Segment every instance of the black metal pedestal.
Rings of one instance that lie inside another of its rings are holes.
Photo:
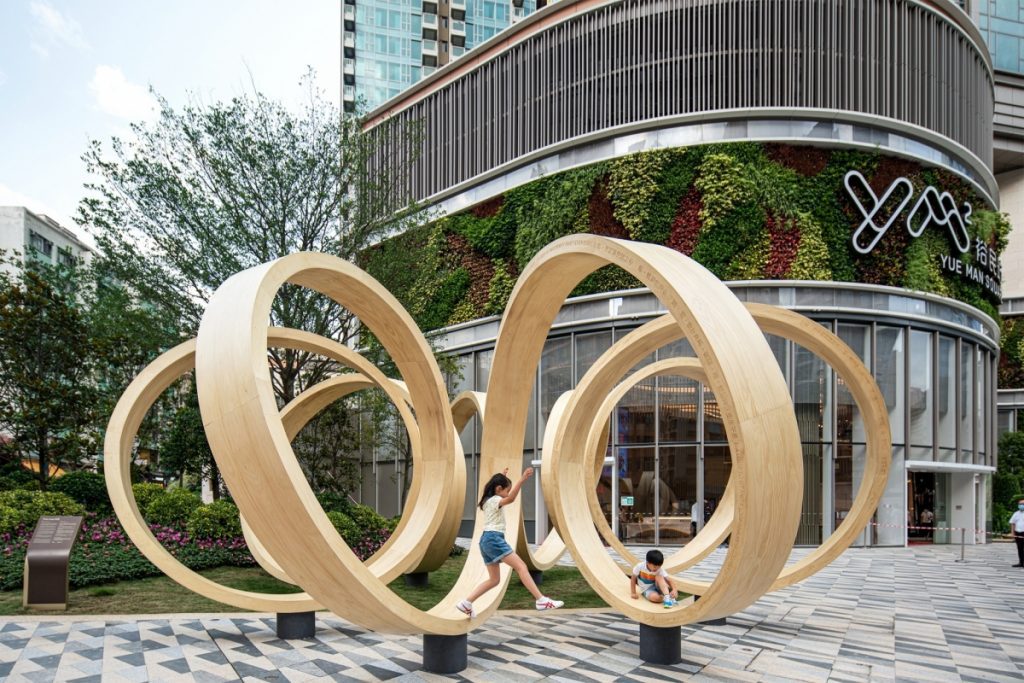
[[[656,627],[640,624],[639,651],[640,659],[648,663],[667,665],[678,664],[681,660],[681,627],[677,626],[671,627]]]
[[[315,635],[315,612],[309,611],[310,612],[288,613],[278,613],[276,616],[276,629],[277,637],[281,639],[296,639],[313,638]]]
[[[439,674],[454,674],[462,671],[467,667],[468,651],[468,635],[448,636],[423,634],[423,669],[428,672]]]
[[[543,583],[543,571],[539,570],[529,570],[530,575],[537,586],[541,586]]]
[[[416,572],[414,573],[408,573],[404,575],[405,584],[410,587],[424,588],[429,586],[429,572]]]
[[[701,621],[698,623],[709,625],[728,625],[725,617],[720,618]],[[694,600],[695,604],[700,598],[700,595],[694,595]]]

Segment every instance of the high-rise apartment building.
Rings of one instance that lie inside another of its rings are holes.
[[[89,260],[93,251],[73,233],[46,215],[35,213],[22,206],[0,206],[0,253],[9,256],[20,255],[26,262],[31,259],[48,264],[70,266],[80,260]],[[17,267],[7,263],[0,265],[0,270],[11,272],[17,271]]]
[[[344,0],[342,21],[343,25],[343,103],[346,111],[371,110],[451,61],[459,58],[472,48],[485,42],[503,29],[532,13],[539,3],[534,0]]]

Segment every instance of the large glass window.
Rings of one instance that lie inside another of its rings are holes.
[[[879,326],[876,331],[876,362],[873,373],[888,409],[893,443],[905,443],[905,415],[904,410],[906,395],[904,388],[905,383],[904,360],[904,332],[902,328],[898,328]]]
[[[932,391],[932,338],[930,333],[913,329],[910,334],[910,368],[908,401],[910,413],[910,432],[911,460],[932,460],[933,404],[934,397]]]
[[[625,480],[620,482],[620,495],[632,499],[632,505],[620,506],[620,534],[627,543],[653,543],[655,532],[655,477],[656,463],[654,447],[641,447],[627,448],[618,448],[618,456],[621,468],[626,474]]]
[[[542,353],[540,377],[540,409],[539,433],[543,434],[551,411],[559,396],[573,387],[572,360],[571,354],[572,348],[572,337],[566,336],[548,340]]]
[[[938,461],[943,462],[956,462],[956,341],[952,338],[940,335],[938,345],[937,408],[937,430]]]
[[[604,352],[611,346],[612,336],[610,331],[600,332],[576,335],[576,383],[580,380]]]
[[[720,505],[731,471],[731,455],[727,445],[706,445],[704,452],[704,513],[706,525]]]
[[[664,544],[680,544],[692,538],[695,528],[690,515],[697,496],[697,483],[698,451],[696,446],[661,446],[658,461],[660,478],[667,486],[668,501],[659,500],[659,543]]]
[[[795,345],[794,354],[793,401],[802,441],[818,443],[832,440],[831,411],[831,369],[817,356],[799,345]]]
[[[960,456],[957,460],[962,463],[973,463],[974,439],[974,415],[973,394],[975,365],[974,361],[975,349],[974,345],[962,342],[961,346],[960,423],[961,427],[960,440]]]

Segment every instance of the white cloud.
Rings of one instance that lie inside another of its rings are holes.
[[[30,4],[30,11],[36,22],[31,41],[31,48],[43,58],[48,57],[52,47],[59,44],[63,44],[74,48],[83,49],[89,47],[81,27],[75,19],[70,16],[62,13],[44,0],[33,0]]]
[[[157,101],[145,87],[127,80],[120,68],[100,64],[96,69],[89,86],[98,107],[102,111],[113,116],[131,121],[153,120],[158,112]]]

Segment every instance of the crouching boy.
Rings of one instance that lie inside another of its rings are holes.
[[[650,550],[646,555],[646,561],[639,562],[633,567],[630,583],[631,598],[638,599],[640,594],[646,599],[654,603],[663,603],[665,607],[675,606],[679,591],[673,587],[669,576],[663,567],[664,559],[662,552],[658,550]]]

